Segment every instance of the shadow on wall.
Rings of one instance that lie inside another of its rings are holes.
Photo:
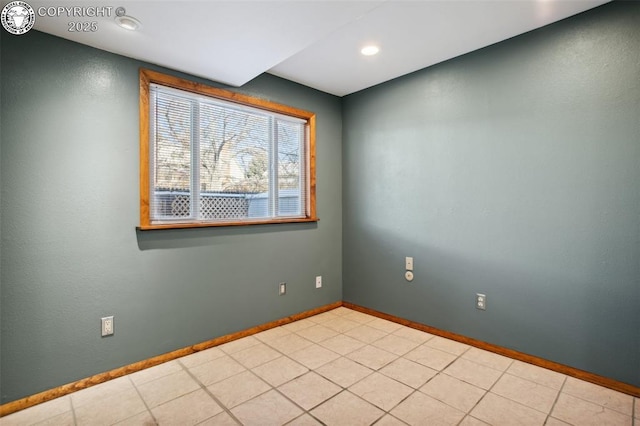
[[[318,228],[318,222],[304,222],[302,223],[285,223],[254,225],[247,225],[193,228],[175,229],[145,230],[136,229],[136,236],[139,249],[143,251],[149,250],[214,246],[223,245],[231,242],[231,237],[235,243],[239,236],[252,236],[263,234],[310,231]]]

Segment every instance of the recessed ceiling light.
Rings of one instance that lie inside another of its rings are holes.
[[[380,50],[378,46],[372,45],[368,45],[370,46],[365,46],[365,47],[361,49],[361,54],[365,55],[366,56],[371,56],[377,54],[379,51]]]
[[[137,19],[130,16],[119,16],[115,18],[116,23],[121,27],[128,30],[133,31],[138,30],[142,26],[141,22],[137,20]]]

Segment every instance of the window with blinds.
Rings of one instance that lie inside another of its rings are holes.
[[[282,222],[315,221],[315,167],[314,138],[315,116],[311,113],[252,97],[195,83],[147,70],[141,70],[141,229],[252,224]]]

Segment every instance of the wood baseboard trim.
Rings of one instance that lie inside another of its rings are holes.
[[[179,358],[270,329],[319,314],[342,306],[342,301],[333,303],[299,313],[264,324],[234,333],[222,336],[203,342],[121,367],[45,391],[14,401],[0,405],[0,417],[2,417],[71,393],[126,375],[139,371]]]
[[[632,385],[595,374],[562,364],[486,342],[419,323],[408,320],[348,302],[343,301],[342,305],[347,308],[371,315],[439,336],[482,349],[517,360],[541,367],[595,384],[636,397],[640,398],[640,388]]]

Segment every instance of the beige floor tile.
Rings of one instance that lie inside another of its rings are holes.
[[[281,326],[281,328],[286,330],[287,331],[292,332],[296,332],[305,328],[307,328],[317,324],[317,323],[307,318],[301,320],[295,321],[291,323]],[[281,337],[283,336],[278,336]]]
[[[227,355],[223,356],[212,361],[190,368],[189,370],[200,382],[206,386],[210,385],[247,370],[242,365]]]
[[[300,330],[295,333],[302,337],[313,342],[318,343],[330,338],[338,335],[338,332],[322,325],[316,324],[317,325]]]
[[[307,318],[310,320],[318,324],[321,324],[339,318],[339,316],[330,311],[329,311]]]
[[[493,425],[521,425],[525,426],[534,425],[543,425],[546,418],[546,414],[525,406],[513,401],[488,392],[485,396],[471,412],[471,416]]]
[[[442,370],[450,364],[456,359],[455,355],[435,349],[425,345],[422,345],[403,356],[405,358],[423,365],[438,371]]]
[[[333,351],[342,355],[345,355],[358,349],[364,346],[366,344],[361,341],[348,336],[343,334],[338,335],[319,343],[323,346]]]
[[[591,402],[586,401],[568,394],[561,393],[550,416],[570,424],[584,426],[598,426],[602,425],[617,426],[632,426],[632,416],[627,416],[619,412]]]
[[[437,374],[437,371],[430,368],[404,358],[399,358],[381,369],[379,371],[387,376],[399,381],[415,389],[420,387]]]
[[[305,415],[300,416],[288,423],[287,422],[287,426],[321,426],[322,424],[311,416],[307,414],[303,414]]]
[[[136,390],[132,388],[115,394],[109,397],[105,396],[103,399],[90,402],[74,409],[76,418],[76,422],[78,426],[86,425],[91,426],[111,425],[123,420],[127,419],[140,413],[147,412],[147,408],[138,394]]]
[[[562,374],[536,366],[516,360],[515,360],[507,370],[507,373],[529,380],[550,388],[560,390],[566,378],[566,376]]]
[[[138,390],[146,403],[151,408],[196,390],[201,387],[186,371],[181,371],[157,379],[138,386]]]
[[[433,338],[428,340],[425,344],[426,345],[433,348],[459,356],[466,352],[470,347],[468,345],[438,336],[434,336]]]
[[[590,383],[570,377],[569,376],[562,390],[562,392],[619,412],[626,415],[631,416],[633,411],[633,397],[625,394]]]
[[[155,426],[158,424],[152,415],[149,411],[145,411],[114,424],[114,426]]]
[[[570,424],[554,418],[552,417],[548,417],[546,422],[545,425],[546,426],[571,426]]]
[[[253,368],[282,356],[279,352],[275,350],[263,343],[258,344],[229,355],[245,367],[249,369]]]
[[[136,389],[128,376],[117,378],[82,390],[71,394],[70,396],[74,408],[77,408],[83,405],[95,402],[99,402],[106,398],[128,390],[132,390]]]
[[[320,404],[339,392],[341,388],[323,377],[314,372],[310,372],[285,384],[280,386],[278,389],[289,398],[304,409],[308,410]]]
[[[238,426],[240,423],[235,420],[226,412],[223,412],[199,424],[198,426]]]
[[[634,415],[635,418],[640,419],[640,398],[635,398],[635,402]]]
[[[203,350],[190,355],[179,359],[180,363],[184,366],[188,368],[194,367],[214,360],[221,357],[225,356],[225,354],[220,348],[215,347],[209,349]]]
[[[444,373],[481,388],[488,389],[496,382],[503,373],[502,372],[462,358],[459,358],[443,371]]]
[[[300,350],[292,353],[288,356],[299,363],[311,369],[315,369],[340,357],[340,355],[319,345],[315,344]]]
[[[341,386],[346,388],[359,381],[374,372],[372,370],[349,359],[341,357],[317,369],[316,372],[333,382]]]
[[[132,382],[137,386],[141,385],[167,375],[182,371],[182,366],[176,360],[168,362],[156,366],[145,369],[129,375]]]
[[[420,344],[422,344],[429,340],[435,336],[431,334],[415,329],[405,326],[403,326],[395,331],[391,334],[411,340]]]
[[[271,387],[254,374],[248,371],[245,371],[222,381],[212,385],[207,388],[220,402],[230,409],[263,393],[271,389]]]
[[[367,402],[347,391],[343,391],[313,410],[311,414],[317,418],[325,424],[335,426],[363,426],[371,424],[384,415],[384,412]]]
[[[304,412],[301,409],[288,400],[275,390],[271,390],[253,399],[235,407],[231,410],[233,414],[243,425],[248,426],[254,425],[258,426],[269,425],[282,425],[290,421]]]
[[[314,343],[294,333],[291,334],[286,335],[269,342],[268,341],[269,346],[274,348],[284,354],[288,354],[306,348]]]
[[[70,396],[63,396],[18,412],[4,417],[0,419],[1,426],[9,426],[30,424],[34,424],[72,411]]]
[[[512,364],[513,360],[509,358],[484,350],[472,347],[461,356],[461,357],[469,360],[492,368],[497,370],[504,371]]]
[[[375,426],[406,426],[406,423],[405,423],[398,419],[388,414],[385,415],[379,420],[375,423]]]
[[[486,391],[477,387],[454,378],[445,374],[438,374],[419,390],[422,392],[461,411],[466,413],[470,411],[484,395]]]
[[[415,392],[393,409],[390,414],[411,425],[456,425],[462,420],[465,415],[464,413],[445,404],[420,392]]]
[[[357,322],[361,324],[365,324],[372,321],[376,318],[370,315],[356,311],[351,311],[351,313],[345,315],[344,318],[353,321]]]
[[[160,425],[195,425],[224,411],[204,390],[200,389],[188,394],[187,394],[158,406],[151,410]]]
[[[481,421],[471,416],[466,416],[463,420],[459,425],[460,426],[487,426],[487,423]]]
[[[260,343],[260,341],[253,336],[246,336],[248,337],[241,338],[224,344],[217,347],[226,353],[229,354],[242,350]]]
[[[292,331],[288,329],[283,326],[279,327],[275,327],[256,334],[253,336],[257,339],[263,342],[267,342],[278,338],[291,333]],[[295,322],[289,324],[295,324]]]
[[[378,370],[398,358],[398,356],[387,351],[368,345],[346,355],[346,357],[363,365],[374,370]]]
[[[383,331],[387,333],[392,333],[403,327],[402,325],[394,322],[379,318],[376,318],[372,321],[367,323],[367,325],[373,328]]]
[[[390,410],[415,390],[384,375],[377,373],[373,373],[349,388],[352,393],[386,411]]]
[[[73,412],[69,411],[62,414],[56,415],[58,416],[51,417],[39,423],[35,424],[35,426],[75,426],[75,420]],[[5,425],[3,422],[4,419],[0,419],[0,424]]]
[[[346,335],[361,341],[365,343],[371,343],[383,337],[389,333],[380,330],[366,325],[362,325],[343,333]]]
[[[272,386],[276,387],[304,374],[309,371],[307,368],[292,360],[283,356],[255,368],[252,371]]]
[[[491,392],[520,403],[527,406],[548,414],[551,410],[558,394],[558,391],[518,377],[508,374],[504,374],[492,388]]]
[[[323,323],[322,325],[335,331],[341,333],[343,333],[352,329],[359,327],[361,324],[355,321],[350,320],[342,317],[337,318]]]
[[[330,311],[330,312],[336,315],[341,316],[347,315],[354,312],[354,311],[348,308],[341,306]]]
[[[387,351],[395,354],[401,356],[420,345],[419,343],[393,334],[390,334],[372,343],[372,345]]]

